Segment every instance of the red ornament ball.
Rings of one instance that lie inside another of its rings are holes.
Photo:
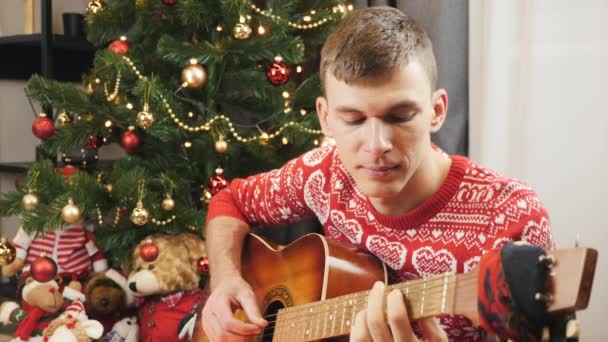
[[[177,0],[162,0],[162,1],[165,5],[172,6],[176,4],[177,2]]]
[[[283,85],[288,82],[290,74],[290,70],[284,62],[280,61],[275,61],[271,66],[267,72],[266,75],[268,79],[273,85],[278,86]]]
[[[90,135],[92,136],[89,136],[87,144],[85,146],[86,148],[95,149],[99,148],[101,144],[102,139],[96,136]]]
[[[159,250],[157,246],[153,244],[151,240],[148,240],[140,249],[140,256],[144,261],[149,262],[155,261],[159,254]]]
[[[209,272],[209,262],[207,257],[204,256],[200,258],[199,259],[197,263],[197,270],[199,274],[208,274]]]
[[[216,175],[210,178],[209,183],[210,181],[209,190],[212,195],[218,194],[217,193],[229,185],[229,183],[225,177],[221,174],[216,174]]]
[[[31,274],[34,279],[35,280],[42,283],[47,282],[52,280],[56,277],[58,269],[56,264],[54,260],[46,256],[42,256],[35,260],[31,265]]]
[[[54,134],[55,128],[54,122],[47,117],[43,112],[32,124],[32,131],[35,136],[40,139],[46,139],[50,137]]]
[[[127,153],[131,153],[137,150],[140,145],[140,138],[136,131],[135,132],[134,128],[130,127],[128,131],[124,132],[121,138],[121,145],[123,148]]]
[[[65,177],[68,177],[75,173],[79,171],[80,170],[76,167],[69,165],[67,165],[67,166],[56,169]]]
[[[125,55],[128,53],[129,49],[129,44],[126,40],[118,39],[109,44],[108,49],[115,53],[119,55]]]

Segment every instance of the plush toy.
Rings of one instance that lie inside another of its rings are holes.
[[[14,302],[5,302],[0,305],[0,323],[6,324],[8,323],[19,324],[12,341],[35,341],[42,340],[41,336],[43,329],[47,327],[51,321],[58,317],[68,307],[70,303],[75,302],[75,306],[81,305],[84,300],[84,296],[80,291],[81,284],[77,282],[72,282],[60,292],[58,283],[54,280],[47,281],[43,282],[36,280],[32,276],[28,276],[26,279],[22,280],[23,286],[20,291],[22,299],[21,306]]]
[[[93,274],[85,283],[84,292],[86,299],[85,305],[87,314],[93,319],[101,322],[104,328],[104,332],[110,331],[114,325],[124,317],[135,312],[129,312],[129,308],[134,304],[134,298],[133,294],[127,285],[127,278],[118,271],[113,269],[106,270],[108,271]]]
[[[99,339],[103,333],[103,327],[100,322],[94,320],[90,320],[86,314],[84,306],[81,301],[75,301],[57,318],[55,319],[44,329],[42,334],[45,342],[88,342],[94,339]]]
[[[198,271],[198,266],[200,259],[205,257],[205,249],[203,240],[194,234],[185,233],[177,235],[151,235],[140,242],[133,251],[132,258],[133,269],[128,279],[128,286],[134,293],[139,304],[139,312],[142,340],[147,341],[186,341],[191,339],[192,329],[196,320],[196,310],[203,300],[199,284],[201,277]]]
[[[139,327],[136,317],[126,317],[121,320],[114,325],[111,331],[107,333],[105,337],[100,341],[104,342],[135,342],[139,341]]]
[[[27,234],[21,227],[12,241],[16,251],[16,258],[12,263],[1,268],[3,275],[9,277],[20,271],[28,272],[30,264],[36,260],[43,252],[55,261],[58,266],[59,275],[75,276],[82,280],[90,271],[99,272],[105,271],[109,266],[103,254],[96,246],[93,235],[90,231],[86,230],[82,223],[71,225],[43,234]]]

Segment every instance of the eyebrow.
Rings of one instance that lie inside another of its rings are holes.
[[[398,109],[403,109],[418,108],[417,104],[413,101],[405,100],[406,101],[401,101],[391,106],[386,112],[389,112],[394,111]],[[362,111],[354,107],[352,107],[347,105],[343,105],[335,108],[335,111],[345,113],[355,113],[359,114],[363,113]]]

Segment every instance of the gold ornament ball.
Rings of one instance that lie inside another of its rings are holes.
[[[131,221],[135,224],[139,226],[143,226],[144,225],[148,222],[149,216],[149,212],[143,206],[143,202],[139,201],[136,208],[132,210],[131,217]]]
[[[227,151],[228,147],[228,142],[223,139],[221,139],[215,142],[215,150],[219,153],[224,153]]]
[[[113,185],[111,184],[107,184],[103,186],[105,187],[104,188],[105,192],[110,193],[114,192],[113,191]]]
[[[63,208],[61,213],[62,217],[62,218],[66,223],[71,224],[78,222],[81,218],[81,213],[79,208],[75,205],[74,204],[72,199],[69,199],[68,204]]]
[[[234,28],[234,38],[243,40],[249,38],[252,32],[251,28],[248,24],[244,23],[237,23],[235,27]]]
[[[57,117],[56,121],[56,125],[60,128],[63,128],[71,125],[72,124],[72,120],[68,114],[64,112],[63,112]]]
[[[202,65],[198,64],[190,64],[182,70],[181,77],[184,86],[195,88],[201,88],[205,83],[207,79],[207,73],[205,69]]]
[[[209,204],[210,201],[213,196],[209,190],[210,189],[204,189],[203,193],[200,199],[204,204]]]
[[[0,238],[0,266],[5,266],[12,263],[15,260],[16,256],[16,249],[4,238]]]
[[[22,203],[22,207],[27,211],[31,211],[35,209],[39,203],[39,198],[33,192],[29,192],[29,193],[23,196],[21,203]]]
[[[166,196],[168,197],[166,198],[162,201],[161,206],[165,211],[170,211],[174,209],[175,207],[175,202],[170,196]]]
[[[103,1],[97,0],[93,1],[91,1],[87,6],[87,13],[90,14],[94,14],[104,9],[104,5]]]
[[[137,114],[137,121],[140,128],[146,129],[150,127],[151,127],[155,120],[154,116],[151,112],[147,111],[147,106],[145,106],[144,109]]]

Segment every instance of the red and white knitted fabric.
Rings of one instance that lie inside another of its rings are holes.
[[[13,241],[18,257],[26,260],[26,266],[23,271],[26,272],[29,270],[29,265],[39,257],[41,253],[45,253],[49,257],[56,261],[59,274],[65,273],[69,273],[77,275],[85,275],[91,271],[98,272],[105,271],[108,267],[107,261],[103,254],[95,244],[93,234],[79,225],[71,225],[64,228],[49,232],[43,235],[35,233],[29,236],[21,227],[18,231]]]
[[[338,157],[335,147],[329,146],[315,149],[289,162],[280,169],[243,179],[236,179],[225,189],[213,197],[209,207],[207,221],[219,216],[231,216],[255,225],[289,223],[314,215],[320,220],[328,237],[368,250],[386,263],[403,281],[448,272],[460,273],[469,271],[478,263],[482,254],[511,240],[523,240],[542,247],[553,248],[550,223],[546,210],[532,189],[525,184],[482,167],[462,156],[451,156],[452,163],[447,177],[438,191],[416,209],[399,216],[387,216],[376,211],[367,197],[360,192]],[[452,316],[440,319],[450,340],[475,341],[480,339],[478,329],[473,329],[465,318]]]

